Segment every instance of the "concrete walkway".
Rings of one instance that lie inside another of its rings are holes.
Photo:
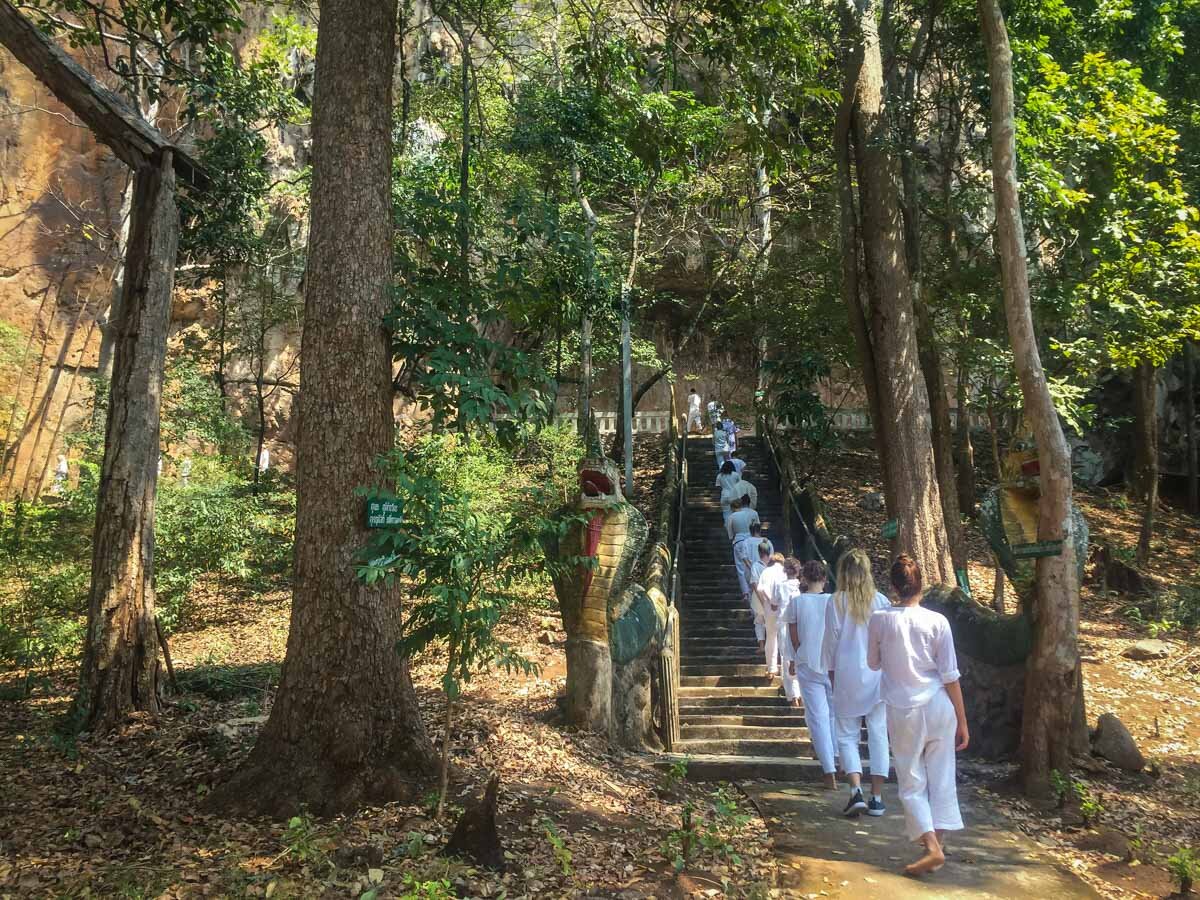
[[[974,791],[960,786],[960,798],[966,829],[949,837],[945,868],[919,881],[900,874],[904,865],[916,858],[916,846],[908,843],[903,832],[903,816],[894,784],[885,785],[884,799],[889,811],[884,817],[849,819],[839,815],[848,795],[844,788],[833,794],[811,783],[771,784],[759,782],[741,784],[768,823],[783,871],[779,887],[785,897],[852,897],[856,900],[923,900],[927,898],[1030,898],[1064,900],[1099,896],[1076,877],[1057,867],[1033,841],[1013,828],[997,813],[991,812]]]

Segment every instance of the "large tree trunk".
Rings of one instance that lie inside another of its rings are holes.
[[[1143,506],[1142,519],[1136,555],[1136,563],[1142,567],[1149,561],[1158,496],[1159,475],[1158,452],[1157,373],[1157,367],[1144,360],[1135,368],[1134,375],[1135,487],[1136,496]]]
[[[321,816],[412,796],[415,784],[435,772],[434,754],[421,719],[406,662],[394,650],[400,627],[400,591],[364,585],[355,575],[356,556],[368,540],[361,499],[354,490],[375,481],[374,460],[394,446],[389,340],[382,321],[389,305],[392,272],[390,203],[392,80],[396,35],[395,0],[326,0],[321,7],[313,115],[314,158],[299,413],[294,597],[287,651],[276,701],[251,755],[218,796],[231,805],[281,816],[305,806]]]
[[[889,448],[883,459],[885,492],[889,516],[898,519],[898,534],[891,549],[910,553],[920,564],[929,583],[954,583],[955,574],[945,523],[932,443],[930,404],[925,379],[920,368],[911,279],[905,257],[897,161],[889,151],[889,131],[884,103],[884,84],[878,27],[872,2],[866,0],[858,8],[857,23],[864,58],[858,74],[853,122],[861,213],[861,233],[868,295],[871,299],[869,326],[878,386],[879,418],[876,422],[877,442]]]
[[[861,260],[857,203],[854,191],[853,165],[851,145],[854,113],[859,76],[863,63],[864,50],[858,26],[858,14],[851,0],[841,6],[841,20],[844,42],[848,45],[847,56],[843,66],[842,96],[835,124],[833,140],[838,173],[838,191],[840,230],[841,291],[850,324],[867,397],[875,448],[882,465],[888,453],[878,426],[881,417],[880,388],[869,328],[864,307],[860,278]]]
[[[1078,648],[1079,584],[1072,530],[1072,477],[1070,453],[1043,372],[1032,318],[1025,242],[1016,169],[1015,106],[1012,80],[1012,54],[999,0],[977,0],[989,68],[991,95],[991,131],[997,238],[1006,318],[1026,411],[1037,442],[1040,468],[1039,541],[1062,541],[1061,555],[1039,558],[1036,567],[1036,597],[1033,611],[1033,650],[1028,659],[1021,750],[1023,778],[1027,792],[1040,795],[1049,792],[1051,771],[1069,772],[1077,699],[1081,686]]]
[[[75,713],[78,726],[92,732],[119,726],[131,711],[157,714],[157,644],[153,579],[154,523],[160,420],[160,403],[179,231],[172,153],[164,149],[155,162],[136,171],[122,302],[117,325],[104,454],[98,495],[86,644]]]

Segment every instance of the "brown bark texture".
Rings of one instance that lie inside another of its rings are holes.
[[[219,803],[284,816],[304,805],[320,816],[410,796],[436,771],[435,756],[419,713],[406,661],[394,650],[400,627],[400,595],[393,589],[364,586],[355,575],[356,556],[367,541],[362,499],[354,491],[377,480],[372,462],[394,444],[389,338],[384,326],[392,278],[390,205],[392,76],[396,37],[395,0],[326,0],[321,6],[313,116],[314,157],[299,410],[295,576],[290,630],[279,690],[269,718],[248,760],[218,794]]]
[[[1184,344],[1185,386],[1185,399],[1184,403],[1186,462],[1188,509],[1194,513],[1200,512],[1200,468],[1197,457],[1196,415],[1195,398],[1196,385],[1195,372],[1195,343],[1188,339]]]
[[[1142,506],[1142,518],[1136,555],[1136,563],[1140,566],[1145,566],[1149,560],[1159,491],[1159,454],[1157,396],[1157,367],[1147,361],[1143,361],[1134,370],[1135,494]]]
[[[858,73],[852,123],[859,194],[860,224],[866,291],[871,303],[868,323],[880,413],[875,423],[878,444],[888,447],[883,457],[885,492],[889,516],[898,520],[899,529],[892,551],[909,553],[920,563],[928,583],[953,583],[955,577],[932,444],[930,401],[919,358],[913,288],[905,256],[897,159],[890,153],[880,41],[873,5],[869,1],[857,10],[856,24],[864,58]]]
[[[1073,722],[1080,682],[1078,643],[1079,584],[1071,529],[1072,475],[1070,454],[1042,369],[1031,309],[1026,250],[1016,169],[1015,118],[1011,46],[998,0],[977,0],[990,77],[992,158],[998,252],[1006,318],[1026,413],[1037,441],[1040,467],[1039,540],[1062,540],[1062,554],[1037,559],[1032,652],[1028,659],[1021,747],[1022,775],[1027,792],[1042,796],[1050,791],[1050,773],[1070,771]]]
[[[132,711],[158,714],[158,666],[153,579],[154,525],[160,422],[160,405],[179,230],[171,150],[164,150],[154,164],[137,170],[121,312],[117,324],[103,463],[98,492],[87,631],[80,685],[74,716],[79,727],[91,731],[104,731],[120,725]]]

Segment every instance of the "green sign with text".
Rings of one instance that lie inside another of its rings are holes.
[[[1033,543],[1019,544],[1012,547],[1012,556],[1017,559],[1033,559],[1043,557],[1061,556],[1064,541],[1057,541],[1044,541]]]
[[[881,529],[881,534],[884,539],[891,540],[897,537],[898,533],[898,520],[895,519],[885,522]]]
[[[400,503],[397,499],[368,499],[366,505],[367,527],[372,529],[389,527],[401,524],[402,520],[402,513]]]

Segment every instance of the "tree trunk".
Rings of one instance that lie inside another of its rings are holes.
[[[104,454],[98,495],[87,632],[79,693],[75,702],[75,724],[88,731],[104,731],[120,725],[131,711],[158,714],[157,649],[153,579],[154,521],[160,424],[160,404],[179,230],[172,151],[162,150],[154,163],[137,170],[120,314],[117,325]]]
[[[1135,489],[1137,498],[1143,505],[1143,513],[1135,561],[1140,568],[1149,562],[1158,495],[1159,473],[1158,454],[1157,369],[1152,363],[1145,361],[1139,363],[1134,372]]]
[[[974,451],[971,434],[967,368],[964,359],[960,357],[958,367],[956,391],[957,415],[957,464],[956,468],[959,508],[962,513],[973,517],[976,503],[976,485]]]
[[[1033,648],[1028,660],[1021,749],[1022,775],[1027,792],[1041,796],[1049,792],[1051,771],[1069,772],[1077,695],[1081,688],[1078,646],[1079,582],[1072,531],[1072,459],[1043,372],[1032,318],[1025,242],[1016,169],[1015,108],[1012,78],[1012,53],[999,0],[977,0],[990,75],[993,184],[995,196],[997,242],[1006,318],[1025,407],[1037,442],[1040,468],[1039,541],[1062,541],[1061,555],[1038,558],[1036,565],[1036,596],[1033,611]]]
[[[1195,343],[1188,339],[1184,344],[1185,374],[1185,398],[1184,402],[1186,462],[1188,507],[1193,514],[1200,512],[1200,467],[1197,452],[1195,394],[1196,389],[1195,378]]]
[[[376,481],[375,460],[394,446],[389,338],[383,323],[391,292],[392,81],[396,36],[396,0],[324,0],[318,30],[317,73],[313,106],[313,166],[299,410],[294,594],[288,643],[278,692],[269,719],[247,760],[217,795],[230,806],[282,817],[304,806],[321,816],[414,796],[415,786],[436,772],[435,756],[419,712],[406,661],[394,649],[400,630],[400,591],[365,585],[355,575],[356,559],[369,537],[357,488]]]
[[[904,254],[897,161],[889,152],[889,130],[884,103],[884,84],[878,27],[872,0],[863,0],[858,11],[857,24],[863,49],[863,63],[859,71],[853,120],[861,212],[861,229],[867,289],[871,302],[869,325],[878,385],[879,413],[877,442],[889,448],[883,460],[885,491],[889,516],[898,519],[898,536],[892,543],[893,552],[908,552],[923,568],[927,583],[954,583],[955,575],[945,523],[931,437],[930,400],[920,367],[912,285]]]
[[[837,164],[840,226],[841,290],[843,302],[846,307],[867,397],[875,447],[881,462],[886,458],[887,448],[882,441],[877,423],[881,420],[878,377],[869,329],[862,301],[862,290],[859,278],[861,267],[857,203],[854,191],[851,145],[851,136],[859,75],[863,62],[863,43],[858,33],[857,14],[851,2],[841,8],[843,35],[849,48],[843,70],[842,96],[836,121],[833,141]]]

